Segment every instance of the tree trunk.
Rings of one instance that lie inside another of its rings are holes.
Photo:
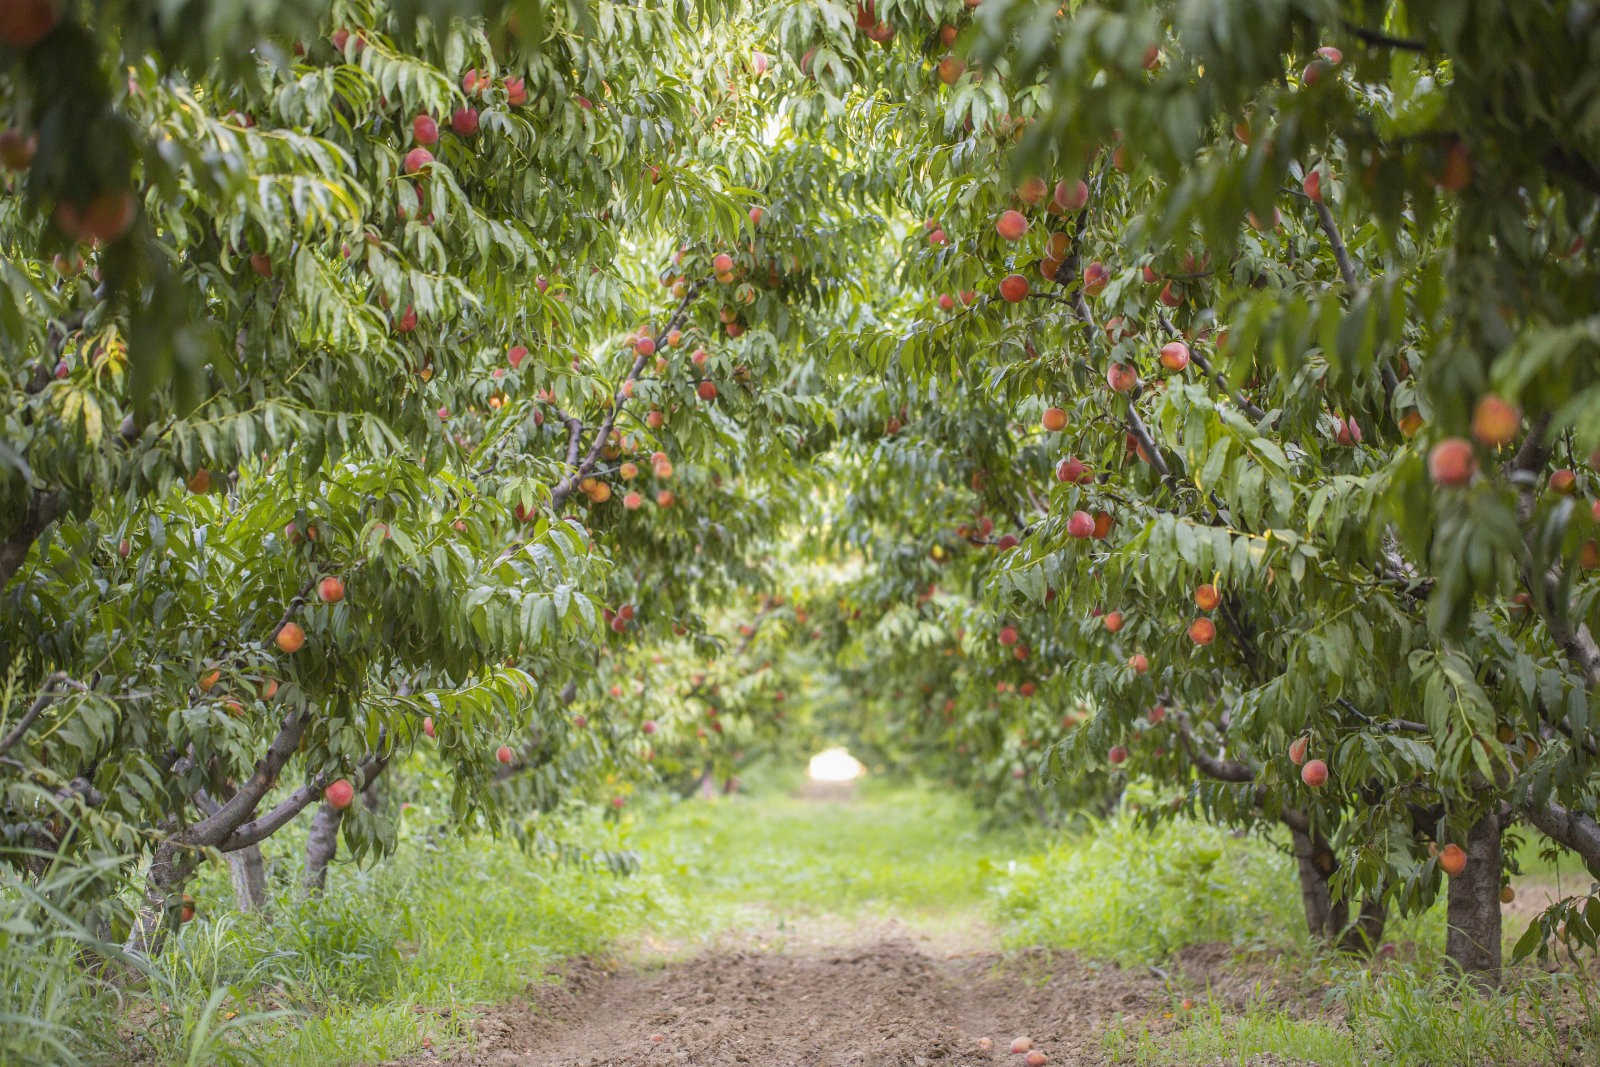
[[[1309,931],[1315,937],[1331,943],[1343,935],[1348,919],[1348,901],[1334,898],[1329,885],[1329,878],[1337,868],[1336,859],[1320,836],[1291,826],[1291,832],[1301,888],[1301,894]]]
[[[1449,879],[1447,903],[1447,956],[1470,978],[1486,989],[1499,987],[1501,966],[1501,906],[1499,901],[1501,861],[1501,827],[1498,815],[1492,812],[1484,815],[1469,831],[1465,845],[1466,865],[1461,874]]]
[[[259,845],[254,844],[226,854],[237,905],[240,911],[250,913],[264,911],[267,906],[267,894],[263,860]]]
[[[337,853],[339,830],[343,816],[343,810],[324,802],[319,808],[313,820],[306,847],[306,868],[303,886],[307,896],[321,895],[325,887],[327,868]]]

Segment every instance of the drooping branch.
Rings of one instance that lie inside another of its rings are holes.
[[[1557,603],[1561,596],[1563,577],[1560,567],[1553,565],[1537,576],[1533,572],[1533,539],[1536,535],[1533,519],[1539,484],[1539,473],[1549,460],[1552,448],[1547,436],[1552,418],[1546,413],[1534,419],[1529,431],[1508,468],[1508,473],[1518,492],[1518,520],[1525,533],[1523,578],[1554,642],[1583,677],[1586,689],[1592,693],[1600,689],[1600,646],[1585,623],[1571,620],[1565,603]]]
[[[1267,413],[1241,392],[1229,386],[1224,375],[1213,367],[1207,358],[1197,350],[1191,347],[1190,358],[1211,380],[1219,390],[1229,397],[1242,412],[1253,421],[1260,422]],[[1164,313],[1158,312],[1158,320],[1164,331],[1175,339],[1181,336],[1177,329]]]
[[[1600,880],[1600,823],[1590,816],[1567,808],[1549,799],[1534,801],[1530,792],[1525,795],[1522,810],[1528,821],[1546,835],[1577,854],[1594,877]]]
[[[594,468],[615,425],[616,420],[627,398],[627,390],[632,382],[637,380],[650,357],[642,354],[636,357],[627,374],[613,396],[609,411],[596,431],[588,452],[572,471],[554,487],[550,503],[553,510],[560,508],[580,483]],[[663,339],[681,325],[693,300],[697,295],[703,283],[697,281],[690,285],[666,324],[655,336],[655,349],[661,350]],[[576,457],[581,435],[581,424],[574,429],[575,419],[567,424],[572,435],[569,439],[569,467]]]
[[[1341,27],[1348,33],[1367,44],[1404,51],[1423,53],[1428,51],[1427,43],[1419,39],[1399,37],[1365,27],[1348,19],[1341,19]]]
[[[1153,469],[1170,485],[1176,486],[1175,478],[1137,410],[1135,394],[1128,394],[1125,421],[1128,433],[1132,435]],[[1086,338],[1091,345],[1099,330],[1080,288],[1072,304],[1073,312],[1083,326]]]
[[[1192,762],[1207,776],[1224,782],[1245,783],[1255,781],[1255,771],[1244,763],[1211,756],[1201,751],[1193,736],[1186,716],[1180,713],[1173,716],[1181,740]]]
[[[15,726],[0,741],[0,754],[7,752],[19,742],[42,712],[58,699],[58,691],[66,687],[69,680],[65,672],[57,672],[49,677],[37,697]]]
[[[1326,238],[1336,261],[1342,279],[1347,289],[1354,291],[1359,286],[1359,278],[1355,266],[1329,207],[1322,199],[1311,201],[1320,227]],[[1392,401],[1399,384],[1394,371],[1386,361],[1380,361],[1379,368],[1387,405],[1392,409]]]

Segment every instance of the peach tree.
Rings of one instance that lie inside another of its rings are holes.
[[[710,38],[696,27],[725,13],[715,4],[516,6],[467,20],[412,5],[202,6],[205,14],[154,4],[83,5],[46,0],[18,6],[0,26],[8,196],[0,204],[0,347],[8,405],[0,452],[0,644],[7,667],[3,821],[11,860],[28,870],[87,856],[149,861],[148,891],[134,941],[149,948],[183,911],[180,888],[205,855],[229,854],[260,899],[258,843],[315,805],[308,879],[318,885],[339,831],[357,855],[384,851],[394,824],[369,802],[375,777],[420,759],[447,770],[454,824],[467,830],[598,791],[597,778],[642,766],[628,737],[596,748],[574,735],[569,705],[596,687],[596,648],[643,633],[700,632],[700,611],[762,570],[749,541],[789,504],[765,483],[796,472],[799,429],[825,414],[815,386],[792,367],[804,306],[826,296],[808,282],[799,219],[759,188],[774,177],[758,149],[761,70],[727,46],[750,28],[731,18]]]
[[[1590,16],[1545,3],[1486,13],[1459,3],[1256,3],[903,5],[883,0],[836,19],[833,7],[788,6],[772,16],[805,97],[794,113],[861,150],[848,163],[891,204],[880,232],[896,254],[876,310],[838,338],[837,359],[867,359],[885,378],[848,389],[864,414],[847,468],[858,489],[834,518],[883,565],[858,586],[865,602],[900,613],[934,577],[980,597],[983,617],[952,601],[942,628],[994,671],[1015,670],[1020,647],[1051,714],[978,696],[970,669],[942,674],[972,693],[972,729],[1028,732],[1087,694],[1096,714],[1055,734],[1059,776],[1137,771],[1167,785],[1171,807],[1246,826],[1286,825],[1297,856],[1312,931],[1356,946],[1376,940],[1388,909],[1414,911],[1447,894],[1451,958],[1490,981],[1498,974],[1505,835],[1536,829],[1600,875],[1594,753],[1596,461],[1600,417],[1592,324],[1596,269],[1589,250],[1600,184],[1596,130],[1579,93],[1600,41]],[[1519,943],[1528,952],[1554,934],[1593,947],[1583,894],[1555,905]],[[929,665],[889,644],[877,662],[915,677]]]

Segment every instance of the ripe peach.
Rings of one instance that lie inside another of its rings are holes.
[[[513,369],[519,368],[521,364],[528,354],[528,349],[522,345],[514,345],[508,351],[508,362]]]
[[[1477,461],[1471,443],[1462,438],[1452,437],[1438,442],[1429,453],[1427,463],[1430,476],[1436,485],[1450,487],[1465,486],[1471,481],[1477,469]]]
[[[1435,182],[1440,188],[1450,192],[1458,192],[1463,189],[1470,183],[1472,169],[1469,151],[1463,142],[1457,141],[1448,150],[1444,164]]]
[[[1129,658],[1127,662],[1129,667],[1137,674],[1143,674],[1147,672],[1149,665],[1147,657],[1140,653],[1136,653]]]
[[[646,415],[646,425],[653,429],[659,429],[664,423],[664,414],[659,410],[653,409]]]
[[[1502,903],[1508,904],[1514,901],[1516,895],[1514,889],[1509,885],[1504,885],[1500,893],[1500,899]]]
[[[1399,420],[1398,425],[1403,435],[1408,439],[1412,438],[1423,427],[1424,421],[1420,413],[1414,409],[1405,413]]]
[[[715,383],[709,380],[705,380],[700,382],[697,386],[697,394],[702,400],[709,401],[713,400],[718,396],[718,391]]]
[[[331,604],[341,602],[345,595],[345,586],[341,579],[335,576],[329,576],[322,579],[318,584],[317,590],[319,598],[325,603]]]
[[[423,721],[423,731],[425,735],[431,738],[436,736],[434,721],[431,716],[426,716]]]
[[[1201,617],[1192,621],[1187,630],[1189,637],[1195,644],[1203,646],[1213,643],[1216,633],[1215,625],[1210,618]]]
[[[275,645],[285,653],[292,654],[300,650],[305,642],[305,634],[302,627],[292,621],[288,621],[277,632],[274,638]]]
[[[999,218],[996,224],[996,229],[1000,236],[1006,240],[1014,242],[1020,240],[1028,228],[1028,222],[1026,218],[1021,212],[1014,210],[1006,210]]]
[[[341,778],[327,786],[324,791],[325,800],[334,808],[342,810],[348,807],[352,801],[355,793],[353,785],[347,780]]]
[[[1287,752],[1291,762],[1298,766],[1303,765],[1306,760],[1309,744],[1309,736],[1302,735],[1291,742]]]
[[[29,48],[45,37],[56,25],[60,16],[60,0],[9,0],[0,10],[0,43],[19,49]]]
[[[1458,876],[1464,871],[1467,860],[1466,852],[1454,843],[1448,843],[1440,851],[1438,858],[1438,866],[1449,875],[1453,877]]]
[[[1353,416],[1339,419],[1335,435],[1337,441],[1340,445],[1353,446],[1360,443],[1362,439],[1362,432],[1359,425]]]
[[[1322,203],[1321,172],[1314,169],[1305,174],[1302,183],[1302,188],[1308,199],[1315,203]]]
[[[1576,490],[1576,476],[1573,470],[1566,468],[1554,470],[1549,477],[1548,485],[1551,491],[1561,496],[1571,496]]]
[[[1056,469],[1056,476],[1059,481],[1078,484],[1086,484],[1093,481],[1093,475],[1082,461],[1074,457],[1068,457],[1060,462]]]
[[[1102,510],[1095,513],[1094,520],[1094,539],[1106,540],[1112,528],[1114,521],[1110,514]]]
[[[1113,362],[1106,371],[1106,379],[1109,386],[1118,393],[1129,393],[1138,385],[1138,377],[1136,372],[1132,367],[1120,362]]]
[[[1093,536],[1095,527],[1094,518],[1084,511],[1078,510],[1073,512],[1068,521],[1068,534],[1077,539],[1087,539]]]
[[[219,669],[213,669],[201,675],[197,682],[198,688],[203,692],[209,692],[217,685],[220,680],[221,674]]]
[[[1058,432],[1066,427],[1068,422],[1067,413],[1059,407],[1051,407],[1046,409],[1041,420],[1043,428],[1049,432]]]
[[[452,129],[457,135],[465,137],[475,134],[479,127],[479,114],[476,109],[469,107],[462,107],[453,112],[450,120]]]
[[[1513,440],[1520,428],[1521,413],[1517,406],[1494,394],[1485,394],[1479,401],[1475,409],[1472,422],[1472,435],[1481,444],[1487,447],[1497,447]]]
[[[1196,588],[1193,595],[1195,603],[1203,611],[1212,611],[1217,607],[1220,601],[1220,594],[1214,585],[1207,583],[1201,585]]]
[[[412,119],[413,138],[418,145],[427,146],[437,143],[439,133],[437,121],[431,116],[424,114],[420,114]]]
[[[518,107],[526,103],[528,97],[524,78],[507,78],[504,83],[507,95],[507,102],[509,106]]]
[[[675,501],[675,495],[669,490],[662,489],[656,494],[656,502],[658,507],[665,508],[671,507]]]
[[[647,357],[655,354],[656,348],[656,343],[653,338],[646,336],[638,339],[633,346],[636,353],[640,356]]]
[[[187,923],[193,920],[196,914],[196,907],[193,898],[187,893],[181,894],[180,909],[180,923]]]
[[[1097,296],[1104,291],[1110,280],[1110,272],[1100,261],[1093,261],[1083,269],[1083,287],[1084,295],[1091,297]]]
[[[1319,759],[1314,759],[1305,763],[1300,771],[1302,780],[1308,787],[1319,788],[1326,783],[1329,773],[1326,763]]]
[[[1113,611],[1105,615],[1102,620],[1102,624],[1108,632],[1115,633],[1121,629],[1124,621],[1124,617],[1121,612]]]
[[[958,57],[947,55],[941,59],[937,65],[937,74],[941,82],[946,85],[952,85],[962,76],[966,68],[965,62]]]
[[[1071,183],[1064,180],[1057,183],[1053,196],[1053,205],[1060,212],[1076,212],[1085,207],[1089,198],[1089,188],[1086,182],[1081,179]]]
[[[1017,644],[1019,637],[1017,630],[1013,627],[1009,626],[1005,626],[999,631],[998,636],[999,643],[1003,646],[1009,647]]]
[[[955,299],[949,293],[943,293],[937,299],[937,304],[940,309],[947,312],[954,310],[955,304]]]
[[[929,244],[939,248],[949,242],[946,234],[942,227],[935,227],[928,235]]]
[[[999,288],[1000,294],[1006,301],[1014,303],[1022,301],[1027,296],[1029,289],[1029,283],[1023,275],[1013,273],[1001,280]]]
[[[434,156],[426,148],[417,147],[408,152],[404,158],[402,170],[406,174],[415,174],[419,172],[425,167],[434,162]]]
[[[1190,351],[1187,345],[1181,341],[1172,341],[1162,347],[1160,351],[1160,361],[1165,368],[1174,371],[1183,371],[1190,361]]]
[[[509,765],[512,761],[513,757],[512,749],[509,746],[503,745],[497,748],[495,752],[495,757],[498,762]]]

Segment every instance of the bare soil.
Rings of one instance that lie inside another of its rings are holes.
[[[477,1047],[454,1058],[423,1057],[408,1062],[529,1067],[688,1067],[757,1064],[767,1067],[812,1067],[1022,1064],[1009,1050],[1014,1037],[1027,1036],[1052,1064],[1106,1064],[1113,1053],[1100,1039],[1106,1024],[1159,1035],[1180,1025],[1186,995],[1199,1000],[1209,985],[1211,995],[1242,1004],[1260,980],[1222,948],[1190,950],[1167,971],[1129,970],[1041,950],[1009,955],[996,951],[988,929],[920,930],[889,919],[855,927],[824,919],[788,929],[749,930],[690,958],[673,958],[657,946],[629,961],[572,960],[558,981],[532,987],[523,1000],[493,1009],[476,1025]]]

